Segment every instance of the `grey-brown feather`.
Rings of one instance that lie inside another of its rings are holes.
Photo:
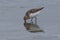
[[[42,8],[37,8],[31,9],[26,12],[25,16],[30,17],[30,13],[31,14],[35,13],[43,9],[45,7],[40,7]]]
[[[43,9],[44,7],[40,8],[37,8],[28,10],[26,13],[27,16],[29,16],[29,14],[34,13]]]

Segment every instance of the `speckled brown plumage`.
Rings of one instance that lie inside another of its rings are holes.
[[[44,7],[40,8],[37,8],[31,9],[27,11],[24,17],[24,20],[30,19],[30,16],[28,16],[32,13],[38,12],[39,11],[43,9]]]

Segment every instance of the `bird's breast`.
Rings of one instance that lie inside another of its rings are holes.
[[[39,10],[38,12],[32,13],[28,16],[33,17],[34,17],[38,15],[40,12]]]

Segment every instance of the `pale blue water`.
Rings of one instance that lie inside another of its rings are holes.
[[[60,40],[60,0],[0,0],[0,40]],[[31,33],[26,30],[23,24],[24,24],[23,17],[26,11],[32,8],[37,7],[43,7],[41,6],[45,7],[44,10],[43,9],[40,15],[39,13],[38,19],[38,23],[39,27],[45,31],[45,32]]]

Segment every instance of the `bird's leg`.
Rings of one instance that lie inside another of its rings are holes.
[[[26,23],[26,20],[23,21]]]
[[[33,23],[33,18],[31,18],[31,23]]]
[[[37,17],[35,17],[35,24],[37,24]]]

